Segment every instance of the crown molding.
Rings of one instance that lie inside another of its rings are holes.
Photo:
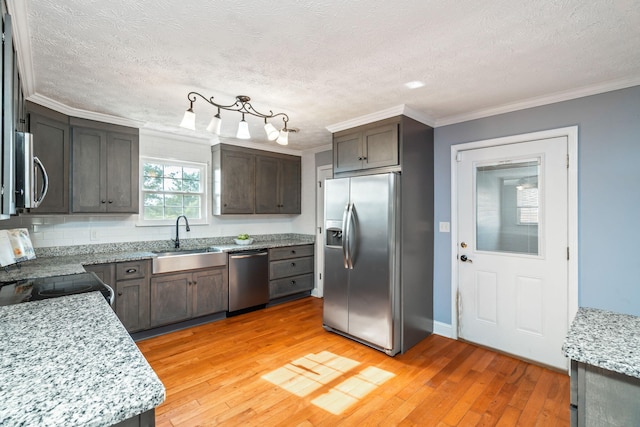
[[[59,112],[69,116],[103,122],[130,127],[140,128],[144,126],[146,122],[126,118],[74,108],[60,102],[36,93],[28,97],[27,100]]]
[[[30,35],[29,31],[28,20],[27,1],[21,0],[6,0],[7,10],[13,21],[13,35],[20,75],[25,98],[29,97],[35,93],[35,83],[33,65],[31,53]]]
[[[449,116],[436,120],[436,127],[444,126],[468,121],[536,107],[575,99],[627,88],[640,85],[640,77],[629,78],[614,80],[608,82],[582,87],[575,89],[557,92],[552,94],[528,99],[495,107],[478,110],[472,112]]]
[[[434,126],[436,121],[426,115],[402,104],[397,106],[351,119],[346,121],[327,126],[326,129],[333,133],[382,120],[393,117],[404,115],[429,126]]]

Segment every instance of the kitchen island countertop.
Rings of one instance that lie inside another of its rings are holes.
[[[93,292],[8,306],[0,308],[0,426],[109,426],[155,408],[166,399],[164,387],[110,307],[99,292]]]
[[[640,317],[612,312],[600,309],[580,307],[563,346],[564,354],[573,360],[633,377],[640,378]]]

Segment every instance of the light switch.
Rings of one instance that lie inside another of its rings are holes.
[[[449,233],[450,231],[450,223],[448,222],[439,222],[439,231],[445,233]]]

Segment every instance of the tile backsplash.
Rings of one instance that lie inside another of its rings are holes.
[[[20,215],[0,222],[0,229],[24,228],[28,230],[34,246],[39,248],[47,247],[100,244],[139,241],[168,240],[175,238],[175,225],[157,226],[137,226],[137,215],[111,216],[68,215],[42,216]],[[254,234],[267,234],[292,233],[292,219],[279,217],[262,217],[258,218],[246,216],[227,218],[209,217],[209,224],[203,225],[191,225],[191,231],[186,233],[183,222],[180,226],[180,238],[203,238],[221,236],[233,236],[241,233]]]

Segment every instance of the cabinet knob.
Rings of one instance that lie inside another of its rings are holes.
[[[291,253],[294,254],[297,252],[295,250],[291,250]]]
[[[290,283],[291,286],[295,286],[296,285],[296,281],[294,280],[293,279]]]
[[[113,203],[113,200],[109,200],[108,203],[111,204]]]
[[[101,200],[101,203],[104,204],[106,203],[106,200]]]
[[[117,294],[118,296],[122,296],[123,295],[122,292],[118,292]]]
[[[292,262],[291,265],[291,267],[295,267],[296,266],[295,262]]]
[[[362,157],[362,160],[367,160],[367,157]]]
[[[126,272],[127,273],[129,274],[137,272],[137,269],[133,268],[129,268],[131,269],[127,269]]]
[[[197,281],[194,281],[193,284],[195,287],[197,285]]]

